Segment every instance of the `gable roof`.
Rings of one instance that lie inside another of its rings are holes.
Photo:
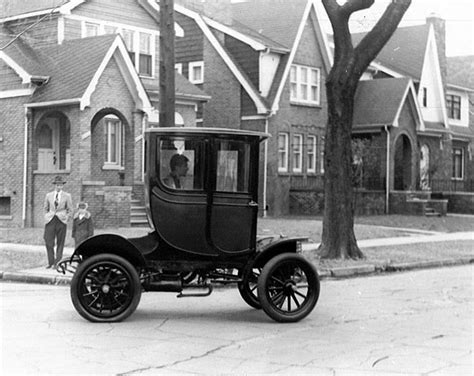
[[[107,35],[103,36],[65,41],[62,45],[51,45],[37,49],[40,58],[42,73],[50,77],[49,82],[36,90],[32,98],[32,102],[49,102],[68,99],[82,98],[88,86],[104,59],[112,44],[117,37],[114,35]]]
[[[374,61],[394,71],[417,80],[420,80],[424,63],[430,28],[429,24],[397,28],[392,36],[375,59]],[[353,44],[357,45],[367,33],[354,33],[352,36]]]
[[[255,37],[260,37],[269,44],[273,43],[277,46],[290,50],[293,46],[302,19],[308,2],[307,0],[278,1],[272,0],[254,0],[250,2],[232,3],[232,17],[236,22],[235,26],[244,32],[246,30]]]
[[[33,76],[42,77],[42,85],[38,86],[30,98],[28,107],[35,107],[55,104],[78,103],[82,109],[90,105],[90,99],[103,72],[114,55],[122,66],[121,72],[126,75],[125,80],[139,108],[146,112],[151,111],[151,105],[145,90],[131,61],[122,38],[117,35],[110,34],[106,35],[80,39],[68,40],[59,45],[48,45],[36,48],[32,48],[20,38],[0,52],[0,58],[8,62],[23,79],[23,82],[30,82]]]
[[[416,104],[414,87],[410,78],[386,78],[384,79],[365,80],[359,82],[355,96],[353,124],[355,129],[365,127],[380,127],[386,125],[396,125],[399,115],[408,95],[412,95]],[[417,116],[421,126],[423,127],[421,114],[417,109]]]
[[[251,0],[245,3],[231,3],[232,11],[232,25],[226,25],[177,4],[175,6],[176,11],[188,17],[193,18],[205,35],[251,98],[260,114],[277,111],[280,97],[304,28],[312,10],[316,11],[315,0],[296,0],[292,1],[272,0]],[[267,98],[263,97],[233,56],[215,36],[211,28],[231,36],[259,51],[270,50],[281,54],[282,56]],[[327,54],[327,61],[331,60],[325,37],[319,25],[316,25],[321,39],[324,43],[323,49]]]
[[[474,89],[474,56],[465,56],[447,57],[447,80],[449,85],[453,85],[464,88]]]
[[[4,22],[12,20],[42,15],[50,13],[69,13],[74,8],[87,0],[33,0],[35,1],[27,0],[16,0],[12,1],[2,1],[2,4],[0,22]]]

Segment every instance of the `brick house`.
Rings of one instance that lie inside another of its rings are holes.
[[[430,199],[432,193],[438,198],[448,199],[447,210],[470,213],[474,212],[473,191],[474,163],[472,157],[474,134],[474,123],[472,113],[474,86],[472,75],[473,57],[447,58],[445,52],[445,21],[432,14],[423,25],[398,28],[390,40],[370,66],[360,84],[356,99],[356,110],[354,124],[354,137],[370,137],[387,156],[382,159],[379,177],[386,179],[390,194],[390,213],[410,211],[405,202],[411,197]],[[384,117],[398,101],[396,86],[407,86],[412,95],[412,125],[407,125],[407,111],[400,111],[402,121]],[[358,43],[365,34],[354,34],[354,43]],[[384,163],[389,167],[387,175]],[[459,195],[458,191],[467,192]]]
[[[332,59],[331,43],[321,29],[315,0],[280,1],[276,0],[250,0],[246,2],[177,0],[175,20],[183,27],[185,37],[176,39],[176,68],[214,98],[200,112],[200,121],[207,126],[238,127],[270,132],[273,137],[266,143],[263,157],[262,196],[260,201],[271,215],[300,214],[321,214],[323,207],[322,162],[324,133],[327,117],[324,84]],[[363,177],[357,194],[360,213],[413,212],[405,203],[415,198],[417,208],[421,199],[439,207],[442,212],[446,212],[446,202],[437,203],[431,199],[431,192],[448,197],[450,205],[457,200],[449,193],[454,190],[472,190],[472,149],[474,133],[469,98],[473,91],[462,77],[455,79],[447,74],[450,60],[446,59],[444,21],[437,17],[429,17],[424,25],[399,28],[363,76],[356,97],[354,120],[354,141],[369,141],[375,165],[370,171],[362,166],[360,170]],[[358,42],[365,34],[354,34],[354,44]]]
[[[158,124],[158,25],[153,1],[122,1],[119,8],[113,0],[31,1],[2,2],[0,21],[0,159],[4,162],[0,174],[0,227],[42,226],[44,193],[52,189],[51,181],[58,174],[67,180],[66,190],[72,194],[73,201],[86,200],[98,226],[129,226],[131,201],[134,196],[140,198],[143,193],[142,177],[143,129]],[[196,108],[210,97],[177,73],[176,78],[176,124],[184,126],[196,126]],[[177,36],[183,32],[176,26]]]
[[[322,178],[322,149],[325,125],[327,116],[324,83],[330,68],[329,50],[326,37],[319,24],[314,1],[300,0],[290,1],[254,1],[250,4],[218,1],[175,0],[175,21],[184,29],[184,37],[176,39],[176,63],[178,71],[214,98],[201,109],[199,121],[206,126],[233,127],[267,132],[272,134],[262,151],[260,208],[274,216],[290,214],[290,193],[293,185],[303,183],[309,178]]]

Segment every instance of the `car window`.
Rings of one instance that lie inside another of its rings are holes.
[[[249,192],[250,186],[250,146],[248,143],[241,141],[233,141],[219,140],[217,143],[217,171],[216,190],[224,192]]]
[[[160,181],[167,187],[174,190],[204,190],[204,141],[195,139],[191,140],[183,137],[168,137],[160,140],[159,163],[158,162]]]

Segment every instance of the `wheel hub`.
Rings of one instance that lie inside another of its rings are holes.
[[[101,288],[103,293],[106,294],[108,294],[110,290],[110,286],[107,284],[103,284]]]
[[[298,286],[293,282],[295,281],[288,281],[285,283],[285,287],[284,289],[287,296],[298,289]]]

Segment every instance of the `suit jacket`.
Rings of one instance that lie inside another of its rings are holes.
[[[54,203],[56,192],[57,191],[53,191],[46,194],[44,205],[44,215],[45,223],[49,223],[56,215],[62,222],[66,224],[70,217],[73,211],[73,206],[71,196],[69,193],[62,191],[60,197],[59,203],[56,209]]]

